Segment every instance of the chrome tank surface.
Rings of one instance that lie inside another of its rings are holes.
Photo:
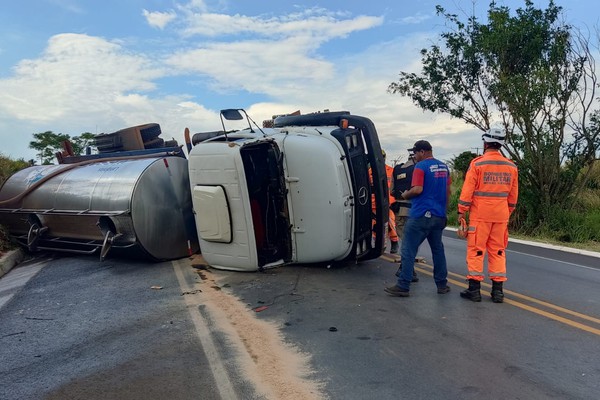
[[[136,253],[140,250],[155,259],[163,260],[183,257],[199,250],[192,208],[187,165],[187,160],[181,157],[161,157],[87,163],[83,165],[65,164],[54,166],[34,166],[18,172],[9,178],[0,189],[0,224],[6,226],[12,236],[32,250],[43,249],[90,253],[100,250],[102,258],[115,250],[120,254]],[[48,179],[21,198],[17,197],[44,179]]]

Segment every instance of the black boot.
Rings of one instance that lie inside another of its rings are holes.
[[[482,298],[480,293],[480,289],[481,285],[479,281],[473,279],[469,279],[469,285],[468,289],[464,290],[465,291],[460,292],[460,296],[464,298],[468,299],[474,302],[481,302]]]
[[[501,281],[492,281],[492,285],[491,296],[493,302],[496,303],[503,303],[504,298],[503,287],[503,282]]]

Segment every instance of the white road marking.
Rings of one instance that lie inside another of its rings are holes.
[[[600,258],[600,252],[580,249],[570,247],[551,244],[520,239],[513,238],[509,238],[509,243],[512,242],[537,247],[544,248],[577,254],[593,257]],[[457,228],[451,227],[446,227],[445,230],[457,232]],[[449,238],[460,240],[465,240],[450,236]]]
[[[180,286],[184,293],[189,293],[184,296],[185,301],[203,350],[206,356],[218,390],[221,398],[234,400],[238,398],[230,379],[226,369],[223,364],[219,353],[213,340],[207,323],[199,310],[199,305],[202,304],[200,300],[200,294],[194,294],[193,289],[186,282],[183,271],[184,265],[181,260],[174,260],[172,264]]]
[[[587,251],[579,251],[573,249],[562,247],[547,245],[541,245],[535,242],[528,242],[521,240],[514,239],[516,240],[509,239],[509,242],[512,241],[536,247],[547,248],[559,251],[573,253],[593,257],[597,257],[600,253]],[[552,261],[574,266],[581,268],[586,269],[592,270],[600,272],[600,269],[569,262],[541,256],[531,254],[517,251],[507,248],[506,251],[508,253],[512,253],[524,255],[550,261]],[[455,238],[451,237],[444,237],[453,240],[463,241],[464,243],[464,239]]]
[[[15,268],[10,271],[0,279],[0,308],[1,308],[10,301],[15,294],[46,265],[46,260],[43,261]]]
[[[508,253],[514,253],[546,260],[565,264],[578,267],[580,268],[592,270],[600,272],[600,269],[569,262],[541,256],[535,255],[530,254],[512,250],[506,249],[507,254]]]

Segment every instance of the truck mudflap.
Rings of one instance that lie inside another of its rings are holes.
[[[353,198],[356,215],[353,236],[353,247],[348,259],[354,259],[358,261],[372,259],[381,256],[384,250],[387,226],[389,205],[387,179],[382,152],[375,126],[370,119],[352,115],[346,111],[277,117],[274,122],[274,127],[295,126],[339,126],[330,134],[338,140],[343,148],[347,158],[352,182]]]

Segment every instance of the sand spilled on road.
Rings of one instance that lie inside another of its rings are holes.
[[[268,399],[277,400],[299,400],[324,399],[325,397],[321,392],[319,382],[307,379],[311,372],[309,365],[309,356],[284,343],[283,337],[275,325],[266,321],[257,319],[254,311],[232,294],[228,293],[217,285],[214,275],[208,270],[199,271],[204,280],[202,287],[202,298],[206,301],[205,305],[218,329],[225,333],[238,350],[240,365],[246,379],[254,383],[257,391]]]

